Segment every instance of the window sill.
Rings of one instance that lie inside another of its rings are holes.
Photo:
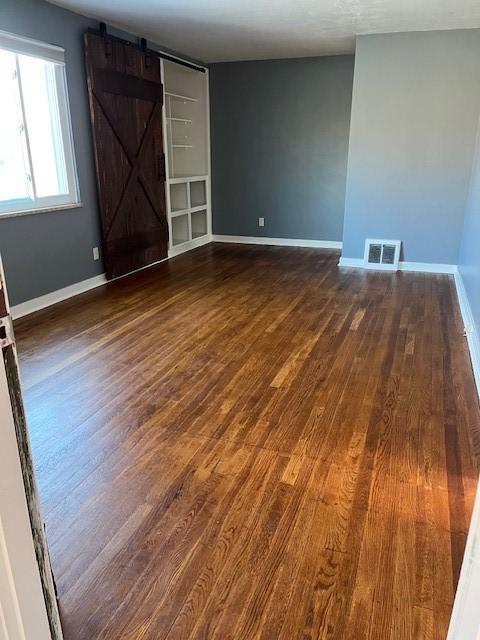
[[[83,207],[83,202],[78,202],[76,203],[68,204],[52,206],[42,208],[23,210],[11,212],[0,213],[0,221],[4,218],[8,218],[25,216],[29,215],[45,213],[54,212],[58,212],[66,210],[74,209]]]

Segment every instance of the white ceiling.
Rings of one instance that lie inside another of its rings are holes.
[[[97,18],[205,62],[257,59],[299,57],[353,52],[356,34],[480,27],[480,0],[189,0],[54,0],[55,3],[83,14]]]

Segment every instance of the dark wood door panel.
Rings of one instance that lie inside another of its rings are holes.
[[[84,35],[90,108],[94,141],[101,220],[104,259],[107,277],[114,278],[168,257],[168,230],[165,200],[165,176],[163,156],[162,108],[163,94],[159,59],[149,56],[129,44],[88,32]]]

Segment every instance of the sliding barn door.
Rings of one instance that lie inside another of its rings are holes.
[[[163,92],[159,60],[122,41],[92,33],[85,33],[86,64],[91,116],[94,140],[103,242],[103,254],[107,278],[114,278],[168,257],[168,231],[165,200],[165,168],[162,135],[162,114]]]

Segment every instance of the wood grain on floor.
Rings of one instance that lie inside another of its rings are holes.
[[[478,477],[480,446],[480,413],[452,276],[405,273],[391,274],[339,269],[335,251],[216,244],[208,246],[70,300],[15,323],[35,462],[67,640],[308,640],[445,640]]]

